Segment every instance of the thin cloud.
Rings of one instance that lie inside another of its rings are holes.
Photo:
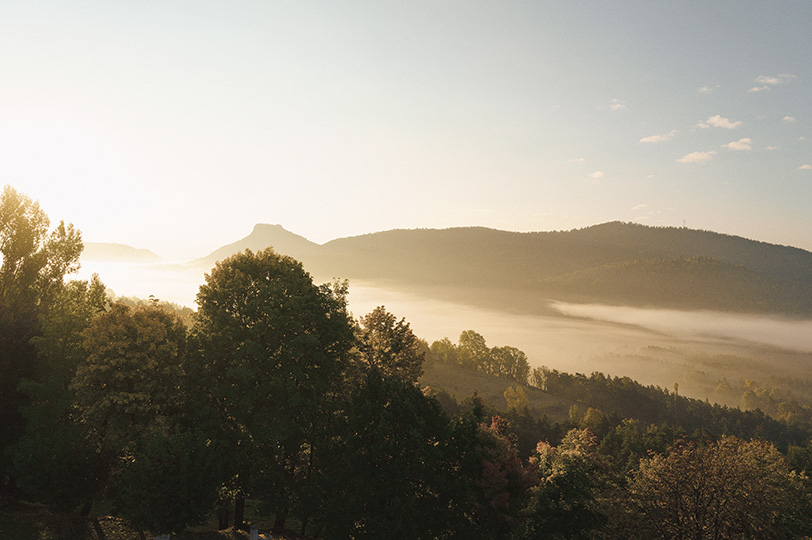
[[[581,163],[587,161],[583,158],[572,158],[574,159],[569,159],[565,162],[570,163]]]
[[[752,150],[752,142],[750,138],[742,138],[743,139],[723,145],[724,148],[735,151]]]
[[[781,147],[775,146],[768,146],[764,149],[771,151],[779,149]]]
[[[799,167],[798,166],[798,170],[808,170],[812,169],[812,165],[808,164],[805,164]]]
[[[786,116],[783,118],[783,122],[786,123],[793,123],[797,122],[797,119],[794,117],[790,116]]]
[[[762,75],[755,78],[756,86],[752,87],[748,92],[754,93],[769,90],[776,86],[787,83],[796,78],[796,76],[792,74],[781,74],[777,76],[770,76]]]
[[[697,151],[688,154],[676,160],[677,162],[682,163],[702,163],[707,162],[713,159],[713,156],[717,154],[715,151],[701,152]]]
[[[625,102],[618,99],[613,99],[609,102],[608,106],[608,110],[614,111],[626,109],[626,105]]]
[[[649,136],[640,139],[639,143],[656,143],[665,142],[673,138],[676,134],[676,130],[672,130],[672,131],[666,134]]]
[[[596,179],[596,180],[604,177],[605,175],[605,173],[601,171],[595,171],[588,176],[591,178]]]
[[[717,85],[713,86],[703,86],[697,89],[697,92],[701,94],[709,94],[713,92],[717,89],[721,87],[721,83]]]
[[[644,209],[648,207],[649,205],[645,203],[642,203],[630,209],[633,211],[639,211]]]
[[[715,115],[710,117],[704,122],[700,122],[697,127],[705,128],[714,127],[718,127],[726,129],[734,129],[739,127],[744,124],[742,121],[732,121],[727,118],[723,117],[719,115]]]

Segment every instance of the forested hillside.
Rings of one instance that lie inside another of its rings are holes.
[[[679,228],[660,228],[615,222],[573,231],[520,233],[481,228],[394,230],[334,240],[323,245],[314,244],[277,226],[258,226],[247,238],[218,250],[200,262],[207,264],[241,249],[274,246],[279,252],[300,258],[315,275],[327,280],[337,275],[348,279],[385,282],[391,286],[426,289],[438,297],[511,310],[542,311],[548,299],[659,307],[812,315],[812,253],[796,248],[774,245],[717,233]]]
[[[532,540],[536,539],[809,538],[812,534],[812,423],[809,405],[783,401],[750,384],[753,403],[777,404],[773,415],[718,406],[620,377],[573,375],[540,367],[532,370],[526,353],[511,345],[488,346],[483,335],[466,329],[455,344],[446,338],[428,345],[413,333],[408,322],[380,307],[355,320],[347,310],[347,282],[317,285],[299,261],[270,249],[240,252],[218,262],[200,287],[194,315],[162,305],[157,299],[111,303],[100,278],[70,281],[83,247],[80,232],[63,222],[49,231],[49,219],[36,203],[7,186],[0,197],[0,368],[0,537],[105,539],[101,518],[111,514],[140,536],[182,531],[202,523],[207,538],[220,537],[216,530],[246,530],[256,519],[277,536],[343,540],[353,538]],[[475,393],[452,394],[447,384],[425,384],[424,371],[437,365],[485,376],[489,400]],[[34,506],[41,515],[60,516],[58,531],[36,530],[27,517]],[[503,383],[502,404],[492,389]]]

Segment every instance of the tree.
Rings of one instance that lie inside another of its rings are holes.
[[[394,374],[409,382],[416,383],[423,372],[422,366],[426,356],[422,350],[420,341],[413,333],[405,319],[397,320],[395,316],[385,310],[385,306],[379,306],[370,313],[360,319],[358,333],[359,351],[363,362],[367,368],[375,367],[385,375]]]
[[[511,346],[493,347],[490,352],[493,366],[493,374],[507,377],[513,379],[522,384],[526,384],[528,380],[530,369],[527,356],[523,351]]]
[[[457,348],[446,336],[440,340],[435,341],[431,344],[429,358],[445,364],[456,365],[460,365],[460,360],[458,356]]]
[[[74,407],[74,395],[69,386],[78,365],[84,358],[82,343],[83,332],[104,309],[106,302],[104,286],[95,275],[91,281],[70,281],[56,294],[54,304],[41,319],[41,335],[31,339],[37,349],[42,369],[35,380],[26,379],[20,383],[19,389],[31,402],[20,410],[26,421],[25,435],[10,449],[14,462],[14,474],[21,489],[28,500],[42,502],[58,512],[69,513],[81,505],[83,514],[89,513],[94,496],[98,495],[103,481],[103,465],[94,445],[90,444],[77,422]]]
[[[516,386],[514,387],[509,387],[504,391],[504,395],[507,405],[509,411],[520,412],[527,410],[529,403],[529,399],[521,386]]]
[[[475,397],[471,413],[463,417],[454,427],[454,440],[459,458],[458,475],[466,481],[457,495],[468,516],[468,523],[458,530],[460,538],[483,539],[493,539],[510,538],[521,521],[528,489],[533,483],[533,476],[517,454],[514,438],[510,432],[510,423],[502,417],[492,416],[487,421],[484,417],[483,402]]]
[[[340,438],[331,452],[332,457],[327,474],[328,495],[323,507],[320,537],[331,539],[440,538],[447,537],[465,516],[454,500],[460,479],[456,472],[456,455],[451,444],[451,423],[436,400],[425,396],[413,384],[394,374],[386,375],[373,367],[364,377],[362,383],[352,394],[343,421]]]
[[[87,428],[89,436],[98,444],[103,454],[114,461],[152,424],[179,415],[183,411],[180,390],[183,360],[186,350],[186,329],[181,319],[170,311],[152,304],[133,308],[115,303],[109,312],[100,315],[86,331],[84,345],[88,357],[77,368],[71,387],[75,393],[81,423]]]
[[[809,518],[809,492],[805,491],[801,479],[791,472],[784,457],[770,444],[762,441],[744,441],[726,435],[719,440],[701,445],[691,442],[679,442],[665,455],[656,455],[642,463],[630,484],[629,506],[640,518],[632,525],[640,538],[690,538],[700,540],[705,538],[724,539],[733,538],[766,539],[809,536],[811,526]]]
[[[221,477],[219,469],[219,449],[214,447],[206,435],[196,430],[187,430],[176,426],[154,425],[143,432],[112,477],[111,499],[117,514],[128,519],[139,530],[147,529],[162,533],[181,533],[187,526],[201,523],[209,514],[217,498],[217,488]]]
[[[530,462],[537,467],[538,485],[532,488],[529,503],[526,510],[527,516],[518,539],[587,539],[608,520],[599,504],[600,485],[599,480],[603,465],[597,450],[596,438],[587,430],[572,429],[565,437],[559,446],[554,447],[544,441],[537,445],[537,454]]]
[[[0,255],[2,259],[0,266],[0,374],[0,425],[4,427],[0,432],[0,484],[7,478],[12,478],[6,449],[23,434],[25,423],[19,409],[28,403],[28,398],[17,390],[22,379],[34,379],[39,370],[36,351],[30,340],[40,334],[40,318],[53,303],[53,298],[62,286],[64,276],[77,270],[82,249],[81,235],[72,225],[61,223],[49,234],[49,219],[38,203],[7,185],[0,196]]]
[[[483,336],[473,330],[464,330],[459,337],[459,344],[457,349],[461,365],[489,373],[490,371],[490,351]]]
[[[255,253],[248,250],[217,263],[198,292],[198,318],[194,329],[199,355],[194,364],[211,406],[221,420],[221,433],[229,433],[239,469],[232,471],[237,487],[247,490],[253,485],[263,488],[263,498],[277,510],[276,529],[283,528],[289,511],[297,502],[297,484],[305,482],[320,458],[321,434],[330,418],[333,398],[341,387],[343,375],[349,364],[349,352],[353,344],[352,324],[346,309],[346,284],[316,286],[299,261],[277,254],[271,248]],[[242,526],[241,502],[238,498],[235,513],[235,525]]]

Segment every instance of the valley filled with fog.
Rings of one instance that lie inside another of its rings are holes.
[[[550,302],[545,314],[512,313],[434,299],[430,296],[359,281],[350,281],[349,308],[357,318],[382,304],[398,318],[405,317],[417,335],[429,342],[446,337],[455,342],[462,331],[472,329],[483,335],[489,346],[513,345],[526,352],[533,368],[542,365],[562,371],[588,374],[595,371],[614,376],[628,376],[642,383],[670,389],[677,383],[681,394],[735,406],[739,405],[736,391],[726,394],[719,391],[719,386],[743,387],[747,378],[772,387],[780,387],[788,381],[806,381],[812,361],[812,320],[708,311],[686,311],[572,303]],[[145,299],[152,295],[159,299],[195,308],[194,298],[206,272],[197,267],[183,264],[122,263],[85,261],[78,277],[86,278],[95,272],[115,295]]]

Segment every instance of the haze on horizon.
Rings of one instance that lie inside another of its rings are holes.
[[[315,242],[394,228],[481,226],[514,231],[567,230],[615,220],[710,230],[812,250],[812,128],[811,4],[797,0],[778,4],[607,2],[374,2],[70,2],[5,2],[0,12],[0,179],[39,201],[53,220],[72,221],[90,242],[120,242],[174,259],[196,258],[248,233],[255,223],[277,223]]]

